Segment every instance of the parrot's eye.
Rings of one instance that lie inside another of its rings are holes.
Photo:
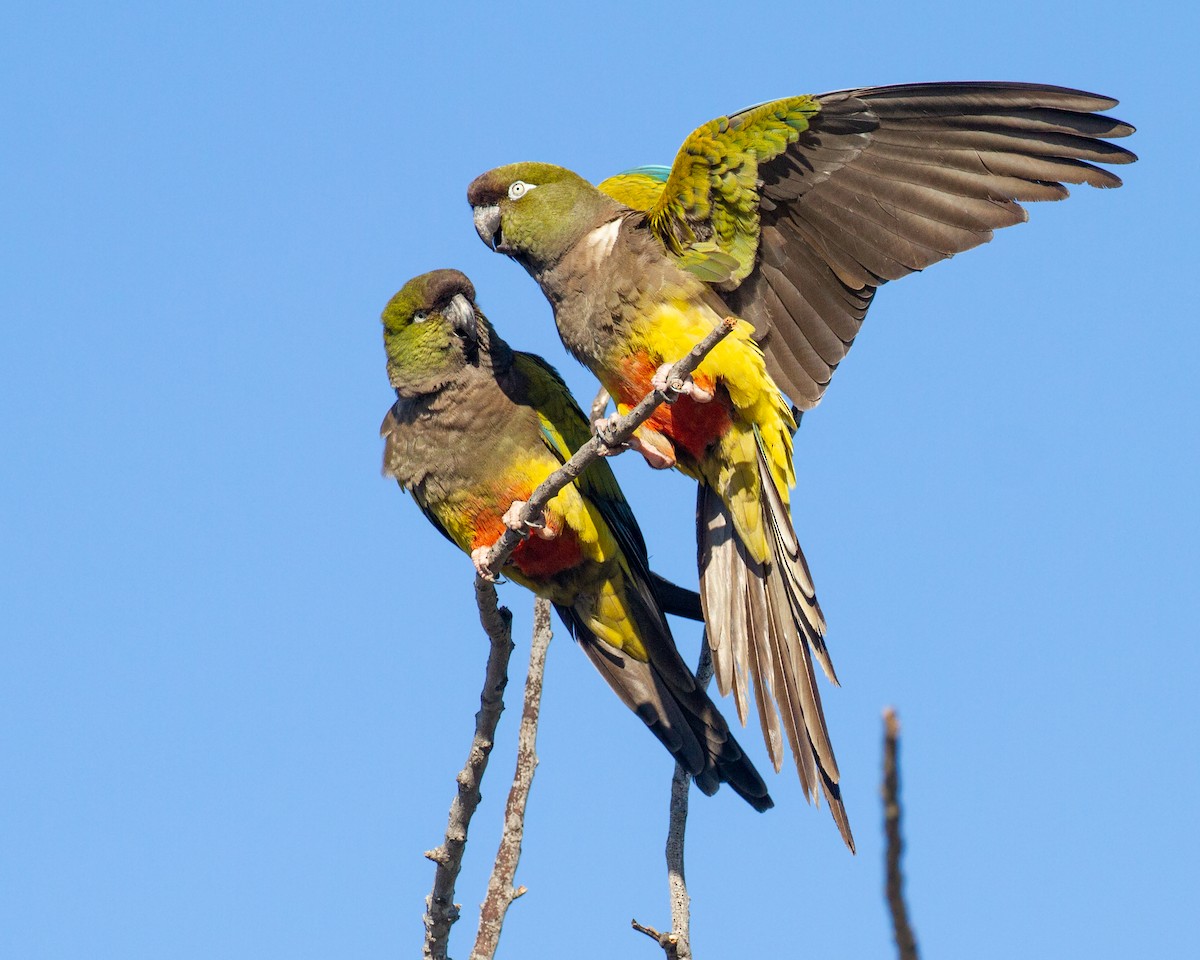
[[[508,190],[508,197],[513,200],[518,200],[529,191],[535,188],[536,185],[527,183],[523,181],[513,181]]]
[[[428,318],[429,314],[425,311],[417,311],[412,316],[413,323],[424,323]]]

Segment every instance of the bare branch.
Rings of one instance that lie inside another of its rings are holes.
[[[470,821],[480,800],[479,786],[493,745],[496,727],[503,709],[503,695],[507,682],[507,669],[513,646],[511,638],[511,613],[507,608],[499,607],[494,585],[476,577],[475,588],[481,623],[491,643],[474,735],[466,764],[457,776],[457,793],[451,805],[444,842],[424,855],[437,865],[432,892],[426,899],[424,957],[428,960],[446,960],[450,927],[459,917],[459,906],[453,902],[455,883],[460,869]]]
[[[681,765],[676,764],[671,783],[669,826],[665,850],[672,915],[672,929],[669,935],[661,934],[632,920],[633,929],[654,937],[664,949],[669,960],[690,960],[690,897],[687,891],[684,864],[685,834],[692,777]],[[700,656],[695,675],[701,690],[706,689],[713,675],[713,664],[706,631],[702,636]]]
[[[669,825],[665,851],[667,864],[672,916],[672,931],[678,939],[676,954],[681,960],[690,960],[690,897],[687,890],[684,866],[685,833],[692,778],[682,766],[676,764],[672,780]],[[700,689],[706,689],[713,676],[713,663],[706,630],[702,635],[700,655],[695,674]]]
[[[617,449],[630,439],[637,427],[647,420],[661,403],[675,399],[675,382],[682,384],[711,350],[735,328],[738,318],[727,317],[685,356],[671,367],[667,379],[670,393],[654,389],[631,411],[611,424],[578,449],[575,454],[536,489],[521,512],[520,520],[540,523],[545,507],[556,494],[576,478],[605,451]],[[484,565],[494,578],[523,538],[523,533],[508,528],[488,552]]]
[[[513,783],[507,801],[503,834],[481,912],[478,935],[470,960],[490,960],[494,957],[507,909],[511,903],[525,892],[525,887],[513,888],[513,882],[521,851],[526,805],[537,763],[536,738],[547,649],[552,637],[549,601],[539,597],[534,604],[534,627],[521,723],[518,738],[518,749]]]
[[[899,722],[895,710],[889,707],[884,712],[885,733],[883,794],[886,841],[886,895],[892,921],[894,936],[900,960],[918,960],[918,953],[914,935],[909,920],[903,889],[904,881],[901,866],[903,843],[900,829],[901,809],[899,797],[899,777],[898,754]]]

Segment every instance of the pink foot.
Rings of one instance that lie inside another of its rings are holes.
[[[713,399],[713,394],[701,388],[690,379],[668,379],[673,364],[664,363],[657,370],[651,380],[651,386],[667,395],[668,403],[680,396],[688,396],[698,403],[707,403]]]
[[[653,469],[666,469],[674,466],[676,462],[673,447],[668,439],[655,431],[649,430],[644,423],[626,444],[614,445],[609,442],[606,436],[621,415],[615,414],[609,417],[597,420],[593,426],[593,431],[607,445],[601,449],[601,456],[614,456],[626,449],[631,449],[641,454]]]
[[[603,441],[603,445],[600,450],[601,456],[606,457],[616,456],[630,447],[629,443],[613,444],[609,438],[616,421],[621,418],[619,412],[609,416],[597,418],[592,424],[592,433]]]
[[[531,531],[544,540],[554,539],[559,532],[541,521],[523,521],[520,516],[526,505],[527,501],[514,501],[502,517],[504,524],[510,529],[526,535]]]
[[[631,449],[641,454],[652,469],[667,469],[675,466],[676,458],[672,453],[647,443],[635,434],[631,439],[629,445]]]
[[[498,578],[491,574],[486,565],[486,558],[490,551],[490,546],[483,546],[473,549],[470,555],[478,575],[485,580],[494,583],[498,582]]]

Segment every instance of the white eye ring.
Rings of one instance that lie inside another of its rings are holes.
[[[508,197],[513,200],[518,200],[530,190],[534,189],[537,185],[528,183],[519,180],[513,182],[508,189]]]
[[[416,311],[413,315],[412,319],[414,323],[424,323],[428,318],[428,313],[425,311]]]

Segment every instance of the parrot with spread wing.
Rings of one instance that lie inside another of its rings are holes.
[[[739,319],[733,332],[707,356],[674,404],[661,406],[630,443],[656,468],[675,466],[699,481],[697,515],[700,588],[719,689],[733,695],[743,725],[751,685],[772,763],[780,770],[785,736],[807,797],[818,800],[818,788],[842,823],[838,770],[824,719],[812,661],[837,683],[824,640],[826,626],[790,516],[794,411],[813,408],[854,340],[878,286],[989,240],[994,230],[1027,219],[1019,201],[1063,199],[1067,183],[1119,187],[1121,180],[1098,164],[1131,163],[1135,155],[1107,140],[1132,134],[1131,126],[1097,113],[1117,105],[1112,99],[1065,88],[1015,83],[933,83],[858,89],[772,101],[705,124],[686,139],[671,168],[637,168],[593,186],[569,170],[543,163],[514,163],[480,175],[467,189],[477,231],[487,245],[524,265],[551,303],[563,345],[595,374],[624,413],[654,387],[666,387],[664,372],[727,315]]]
[[[477,567],[507,526],[519,527],[518,513],[535,489],[590,438],[589,424],[556,372],[539,357],[510,349],[475,304],[475,290],[467,277],[456,270],[439,270],[412,279],[389,302],[382,316],[388,373],[398,398],[383,420],[384,472],[396,478],[438,530],[474,558]],[[643,537],[607,463],[599,461],[548,503],[542,525],[529,531],[501,572],[552,603],[601,675],[709,795],[724,781],[758,811],[773,806],[764,782],[677,651],[663,609],[688,615],[685,592],[650,574]]]

